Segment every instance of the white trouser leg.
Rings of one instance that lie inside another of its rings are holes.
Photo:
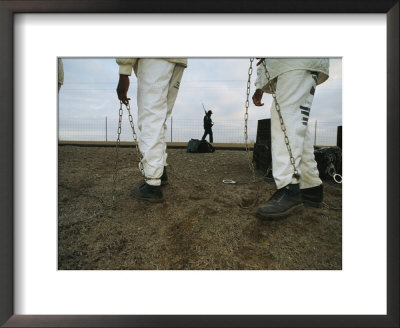
[[[167,166],[167,159],[168,155],[166,151],[167,131],[167,121],[169,118],[172,112],[178,93],[180,84],[183,74],[185,68],[183,66],[175,65],[175,67],[172,74],[172,77],[169,83],[167,101],[167,115],[166,119],[164,123],[163,135],[165,148],[164,149],[164,166]]]
[[[310,188],[323,184],[319,176],[319,172],[317,167],[317,163],[315,160],[314,151],[313,140],[311,132],[307,128],[307,130],[304,142],[302,157],[300,164],[300,168],[299,172],[301,172],[300,185],[300,189]]]
[[[306,70],[295,70],[283,74],[278,77],[276,91],[276,97],[279,104],[281,113],[296,167],[300,175],[300,180],[295,179],[293,176],[294,169],[291,163],[284,136],[278,114],[274,102],[271,107],[271,120],[273,175],[278,189],[279,189],[291,183],[300,183],[300,187],[311,185],[315,186],[321,184],[316,168],[316,164],[313,153],[311,136],[307,134],[307,126],[314,93],[316,84],[315,80],[310,72]]]
[[[138,84],[138,90],[137,94],[138,102],[138,126],[140,133],[138,142],[140,150],[143,156],[142,163],[147,183],[151,185],[161,185],[160,178],[162,174],[164,165],[164,155],[166,147],[165,142],[165,125],[168,113],[168,101],[167,103],[170,82],[175,66],[175,64],[159,59],[139,59],[137,72]]]

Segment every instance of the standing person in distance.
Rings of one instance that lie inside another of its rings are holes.
[[[212,143],[213,143],[213,136],[212,127],[214,124],[211,118],[212,113],[213,114],[211,110],[209,110],[204,117],[203,122],[204,132],[203,136],[201,140],[205,140],[206,136],[209,135],[209,142]]]
[[[187,59],[183,58],[117,58],[116,61],[119,66],[119,82],[117,88],[118,99],[126,105],[128,105],[130,100],[127,96],[130,82],[129,78],[133,69],[137,78],[137,86],[138,126],[139,132],[138,145],[143,158],[139,166],[142,165],[144,172],[144,183],[132,189],[131,193],[134,197],[151,202],[161,202],[165,200],[160,186],[166,184],[168,180],[166,171],[167,161],[166,142],[167,120],[171,114],[178,92],[181,80],[184,70],[187,66]]]
[[[260,59],[258,63],[256,86],[256,90],[252,98],[255,106],[263,106],[262,99],[263,93],[275,93],[285,127],[295,166],[298,172],[298,176],[294,175],[294,170],[285,140],[275,102],[271,105],[271,138],[272,168],[277,190],[267,202],[259,207],[256,215],[262,219],[271,220],[284,218],[304,204],[319,207],[323,199],[323,188],[314,156],[314,150],[312,137],[307,127],[316,86],[327,80],[329,76],[329,58],[310,58],[284,59]],[[264,63],[270,75],[269,81],[266,75]]]

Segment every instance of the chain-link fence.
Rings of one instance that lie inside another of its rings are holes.
[[[106,117],[99,119],[81,119],[77,120],[69,119],[63,119],[59,121],[58,132],[58,137],[60,141],[116,141],[117,137],[118,119]],[[200,140],[204,132],[202,120],[178,119],[170,117],[167,122],[167,127],[166,136],[168,142],[188,142],[191,138]],[[227,121],[219,120],[215,120],[213,128],[214,143],[244,143],[244,120],[231,120]],[[314,139],[314,144],[320,146],[334,146],[337,142],[337,129],[338,125],[334,123],[314,121],[310,121],[308,127]],[[133,141],[132,131],[126,114],[123,116],[122,126],[121,141]],[[256,141],[257,129],[258,120],[248,120],[248,142],[252,143]]]

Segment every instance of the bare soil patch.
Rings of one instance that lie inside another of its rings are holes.
[[[340,270],[342,266],[342,214],[340,210],[308,207],[282,221],[263,222],[254,216],[257,206],[266,201],[275,190],[275,183],[270,179],[264,178],[262,172],[256,171],[256,183],[252,182],[246,151],[218,150],[214,153],[202,154],[187,153],[185,149],[169,149],[168,170],[169,184],[162,188],[166,201],[160,204],[153,204],[130,197],[130,189],[143,181],[137,166],[136,150],[122,147],[119,151],[119,171],[116,186],[116,209],[108,208],[112,200],[112,180],[115,163],[115,149],[106,147],[59,146],[58,231],[58,267],[62,270],[206,270]],[[324,202],[332,207],[341,208],[342,186],[332,181],[324,181]],[[222,184],[223,179],[233,179],[239,184]]]

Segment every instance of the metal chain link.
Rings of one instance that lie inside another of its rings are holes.
[[[134,142],[136,145],[136,149],[138,161],[139,168],[143,177],[145,177],[145,174],[142,161],[143,159],[143,157],[140,151],[137,139],[137,135],[135,131],[133,120],[130,109],[130,106],[129,103],[126,107],[128,111],[129,122],[132,130]],[[122,107],[122,103],[121,101],[121,105]],[[146,177],[145,180],[147,180]]]
[[[256,181],[255,172],[253,161],[252,161],[248,144],[248,118],[249,98],[250,92],[251,78],[253,70],[252,63],[253,65],[254,58],[250,58],[250,65],[248,71],[247,91],[246,94],[245,110],[244,121],[245,121],[244,128],[245,145],[248,158],[249,167],[252,174],[253,179],[254,183]]]
[[[116,151],[114,171],[112,185],[112,208],[116,207],[115,206],[116,190],[116,182],[118,174],[119,149],[120,145],[120,139],[122,127],[123,105],[122,101],[120,102],[119,115],[118,127],[117,134],[117,138],[115,150]],[[142,156],[139,148],[137,139],[137,135],[135,131],[133,119],[130,109],[129,103],[126,107],[128,111],[129,122],[132,130],[134,142],[136,146],[137,155],[139,163],[139,168],[143,177],[145,176],[142,161]]]
[[[114,208],[115,204],[116,187],[116,183],[118,172],[118,157],[120,142],[121,131],[122,117],[123,116],[122,101],[120,104],[119,113],[119,117],[117,134],[117,138],[115,150],[116,155],[115,158],[115,162],[113,178],[112,185],[112,208]]]
[[[333,163],[331,163],[327,170],[328,174],[331,176],[336,183],[341,184],[343,179],[342,180],[342,176],[340,174],[336,173],[336,171],[335,167]]]
[[[275,104],[275,108],[278,114],[280,123],[281,129],[284,134],[284,140],[290,157],[290,161],[294,171],[293,176],[295,179],[299,179],[300,177],[299,173],[296,167],[295,162],[290,145],[289,139],[286,132],[286,128],[283,120],[279,104],[276,97],[276,85],[271,81],[269,72],[268,72],[265,61],[266,60],[262,59],[262,63],[264,67],[266,76],[268,81],[268,85],[269,85],[272,91],[272,96]]]

